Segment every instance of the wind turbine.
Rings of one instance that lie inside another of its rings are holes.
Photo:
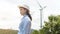
[[[42,29],[43,24],[42,26],[43,21],[42,23],[42,18],[43,14],[42,14],[45,7],[46,9],[46,6],[42,7],[38,1],[36,0],[38,4],[41,9],[39,9],[40,11],[40,26]]]

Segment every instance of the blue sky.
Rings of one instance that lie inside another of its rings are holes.
[[[19,10],[17,6],[21,4],[25,4],[29,6],[30,8],[31,14],[33,19],[32,23],[32,27],[30,28],[35,29],[37,29],[37,31],[40,27],[40,10],[38,9],[41,9],[37,3],[36,0],[0,0],[0,28],[7,29],[18,29],[19,24],[20,22],[21,16],[19,12]],[[43,11],[43,25],[45,20],[46,22],[48,20],[48,16],[53,15],[60,15],[60,1],[59,3],[60,0],[38,0],[42,7],[47,6]]]

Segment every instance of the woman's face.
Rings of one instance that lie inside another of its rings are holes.
[[[26,9],[25,9],[22,7],[18,8],[20,9],[20,14],[22,15],[26,14]]]

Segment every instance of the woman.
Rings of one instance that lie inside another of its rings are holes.
[[[19,26],[19,30],[18,34],[30,34],[31,32],[31,24],[32,18],[29,12],[29,7],[26,5],[23,5],[19,6],[21,16],[22,14],[23,16],[22,20]]]

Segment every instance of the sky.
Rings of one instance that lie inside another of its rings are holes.
[[[19,10],[17,6],[21,4],[25,4],[29,6],[30,8],[31,14],[33,19],[32,23],[32,27],[30,28],[34,29],[38,29],[36,30],[40,29],[40,10],[38,9],[41,9],[37,2],[38,1],[42,7],[46,6],[47,7],[43,9],[43,18],[42,16],[43,21],[43,25],[44,25],[44,21],[47,21],[48,20],[48,16],[53,15],[60,15],[60,9],[59,11],[60,7],[60,1],[59,3],[60,0],[0,0],[0,28],[5,29],[13,29],[18,30],[18,27],[21,20],[20,19],[22,18],[19,12]]]

